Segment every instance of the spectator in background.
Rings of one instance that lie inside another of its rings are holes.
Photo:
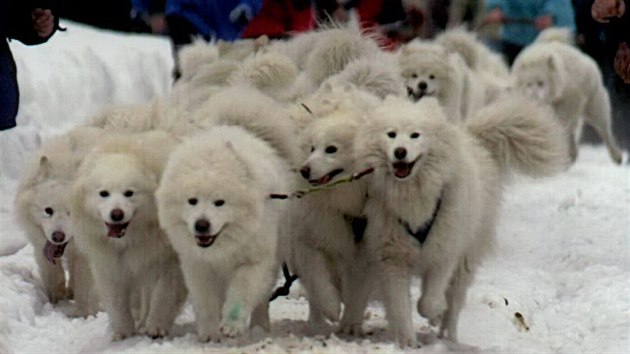
[[[50,2],[44,1],[18,0],[1,0],[0,5],[0,34],[3,38],[0,48],[0,131],[15,127],[19,103],[19,91],[17,79],[16,65],[9,46],[7,40],[16,39],[27,45],[34,45],[46,42],[55,32],[58,27],[58,19]]]
[[[151,33],[164,35],[168,35],[168,26],[166,22],[165,10],[166,0],[131,0],[132,7],[130,14],[133,23],[140,23]]]
[[[259,13],[253,17],[244,30],[242,38],[257,38],[263,35],[267,35],[270,39],[276,39],[285,37],[295,33],[308,31],[314,29],[316,24],[316,14],[313,2],[309,0],[264,0],[262,7]]]
[[[165,7],[166,23],[171,41],[175,63],[174,74],[176,80],[180,75],[177,54],[182,46],[192,43],[194,37],[200,37],[208,41],[220,40],[233,41],[241,38],[244,29],[251,19],[261,10],[262,0],[166,0]]]
[[[575,32],[575,17],[574,10],[571,0],[486,0],[486,15],[483,23],[490,24],[501,24],[501,28],[499,41],[488,43],[493,49],[503,54],[510,65],[521,50],[532,42],[540,31],[553,26],[568,28]]]
[[[591,14],[594,20],[598,22],[607,24],[606,32],[611,40],[619,45],[614,59],[614,67],[615,71],[626,84],[630,84],[630,16],[626,16],[626,5],[624,0],[595,0],[592,5],[591,10]]]

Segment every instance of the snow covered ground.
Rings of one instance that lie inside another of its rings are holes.
[[[178,320],[171,336],[157,341],[138,336],[119,342],[112,342],[106,313],[87,319],[70,318],[72,303],[64,302],[54,307],[47,303],[33,258],[33,250],[14,221],[12,202],[24,157],[43,139],[85,120],[99,109],[114,103],[136,103],[169,93],[171,61],[169,42],[161,38],[98,31],[73,23],[64,23],[69,31],[57,33],[48,44],[28,48],[14,41],[11,46],[17,59],[22,96],[18,128],[0,134],[0,353],[72,353],[95,352],[120,353],[200,353],[249,352],[272,353],[296,352],[303,353],[387,353],[404,352],[389,341],[383,311],[378,303],[371,304],[366,325],[369,335],[361,339],[313,333],[306,324],[308,308],[304,298],[297,296],[275,300],[271,305],[272,334],[254,332],[251,337],[219,344],[198,343],[195,335],[194,316],[189,304]],[[498,231],[499,239],[495,254],[484,265],[471,289],[460,322],[460,344],[437,339],[425,320],[416,315],[414,319],[423,347],[409,352],[428,353],[455,352],[537,353],[541,352],[590,353],[630,352],[630,166],[614,166],[601,146],[583,146],[577,163],[564,174],[541,181],[516,180],[506,190]],[[520,313],[528,329],[515,319],[515,313]]]

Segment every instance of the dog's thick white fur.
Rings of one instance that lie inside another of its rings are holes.
[[[318,86],[327,78],[342,71],[351,61],[377,54],[381,51],[376,42],[371,38],[361,33],[360,29],[352,27],[350,28],[328,28],[317,31],[318,38],[307,56],[304,70],[310,80],[317,86]]]
[[[280,104],[270,97],[253,88],[244,86],[235,86],[226,88],[211,97],[189,117],[188,123],[181,117],[173,122],[174,125],[188,125],[185,133],[190,136],[201,130],[220,125],[234,125],[243,127],[252,132],[274,147],[279,153],[281,157],[285,158],[290,164],[295,166],[300,163],[299,150],[292,137],[298,137],[298,128],[292,120],[286,107]]]
[[[509,67],[501,55],[493,52],[478,39],[475,33],[468,31],[462,27],[457,27],[443,32],[435,37],[435,42],[442,45],[450,51],[460,54],[468,66],[470,68],[480,73],[486,73],[501,78],[509,79]]]
[[[440,333],[456,341],[457,319],[477,266],[495,243],[495,228],[502,187],[511,170],[534,177],[548,175],[566,168],[566,150],[558,138],[564,132],[553,119],[551,111],[540,107],[533,101],[513,97],[486,107],[463,126],[449,123],[435,99],[423,100],[416,104],[397,98],[388,98],[374,113],[374,124],[363,126],[356,139],[356,149],[364,163],[376,169],[370,181],[365,212],[368,220],[365,239],[382,291],[390,328],[401,346],[415,345],[416,341],[412,320],[412,310],[409,290],[411,276],[422,277],[422,294],[416,306],[420,314],[434,324],[440,323]],[[364,306],[367,300],[365,293],[357,294],[352,306]]]
[[[426,97],[436,97],[449,117],[453,122],[460,122],[468,118],[470,114],[483,106],[485,99],[485,92],[481,80],[475,82],[472,72],[458,53],[451,53],[442,45],[426,42],[415,41],[407,44],[399,50],[399,63],[402,77],[406,87],[408,95],[414,102]]]
[[[136,331],[132,310],[132,294],[140,294],[142,307],[147,309],[140,314],[138,330],[152,337],[166,336],[185,299],[186,290],[176,255],[158,226],[157,213],[154,197],[168,154],[175,144],[172,137],[160,131],[153,132],[129,135],[118,134],[99,143],[86,157],[78,171],[71,198],[72,221],[77,228],[75,239],[77,246],[87,257],[102,304],[106,311],[116,340],[133,335]]]
[[[183,272],[195,312],[198,334],[200,341],[219,340],[223,335],[231,337],[239,335],[248,327],[254,309],[260,315],[266,313],[267,303],[278,272],[276,256],[279,220],[287,203],[269,199],[271,193],[284,193],[289,190],[289,167],[270,144],[238,126],[214,126],[181,144],[171,155],[156,195],[158,203],[160,225],[166,232],[172,245],[179,255]],[[268,315],[251,321],[268,328]]]
[[[102,129],[84,127],[75,129],[46,141],[34,154],[18,186],[14,203],[17,219],[34,248],[34,254],[46,295],[52,303],[74,296],[76,315],[84,317],[95,314],[98,310],[98,299],[94,291],[91,275],[86,262],[85,256],[76,249],[73,239],[75,231],[70,218],[70,207],[68,197],[78,166],[89,149],[104,133]],[[67,285],[63,259],[67,260],[69,279]]]
[[[361,244],[362,233],[361,226],[362,213],[365,201],[366,184],[360,180],[309,194],[298,200],[293,201],[287,220],[285,236],[290,249],[285,259],[291,271],[299,275],[301,283],[305,288],[309,302],[309,322],[319,328],[326,320],[339,321],[341,313],[341,304],[353,301],[356,291],[364,280],[365,257]],[[355,166],[354,137],[359,127],[363,125],[368,111],[376,106],[379,101],[375,96],[362,100],[351,92],[343,91],[332,94],[344,105],[331,107],[325,114],[315,109],[311,122],[304,127],[300,141],[306,157],[300,169],[303,179],[313,187],[324,188],[356,173]],[[342,330],[353,333],[354,328],[346,328],[345,324],[350,313],[345,312],[341,324]]]
[[[576,160],[578,153],[578,145],[583,121],[592,126],[607,146],[609,154],[613,161],[619,165],[622,161],[622,153],[617,144],[611,130],[611,105],[608,93],[604,85],[601,72],[597,64],[592,58],[569,45],[557,42],[543,42],[532,44],[524,49],[517,57],[512,67],[512,74],[517,90],[542,102],[552,105],[558,117],[567,131],[568,143],[572,160]]]
[[[271,52],[266,53],[258,53],[249,57],[239,67],[227,80],[229,85],[243,85],[250,86],[278,100],[292,100],[295,94],[294,90],[295,84],[298,74],[298,68],[288,56],[279,53]]]

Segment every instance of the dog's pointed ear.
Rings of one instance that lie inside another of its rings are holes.
[[[550,94],[554,102],[561,98],[565,85],[564,65],[561,59],[556,55],[552,53],[547,59],[547,65],[549,70],[550,90]]]
[[[228,150],[232,153],[236,160],[238,160],[241,164],[245,173],[247,178],[249,179],[253,178],[253,175],[250,170],[247,163],[243,160],[242,156],[239,154],[234,146],[231,141],[226,141],[225,145]]]
[[[49,177],[51,172],[51,167],[52,169],[51,163],[49,159],[46,155],[42,155],[39,160],[38,170],[37,177],[38,180],[41,181]]]

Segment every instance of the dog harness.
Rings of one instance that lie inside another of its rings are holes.
[[[410,236],[414,238],[422,245],[426,240],[430,232],[435,221],[441,205],[442,198],[440,197],[437,201],[435,208],[432,215],[430,219],[420,226],[417,231],[413,231],[410,226],[408,222],[403,220],[399,218],[398,221],[405,229]]]

